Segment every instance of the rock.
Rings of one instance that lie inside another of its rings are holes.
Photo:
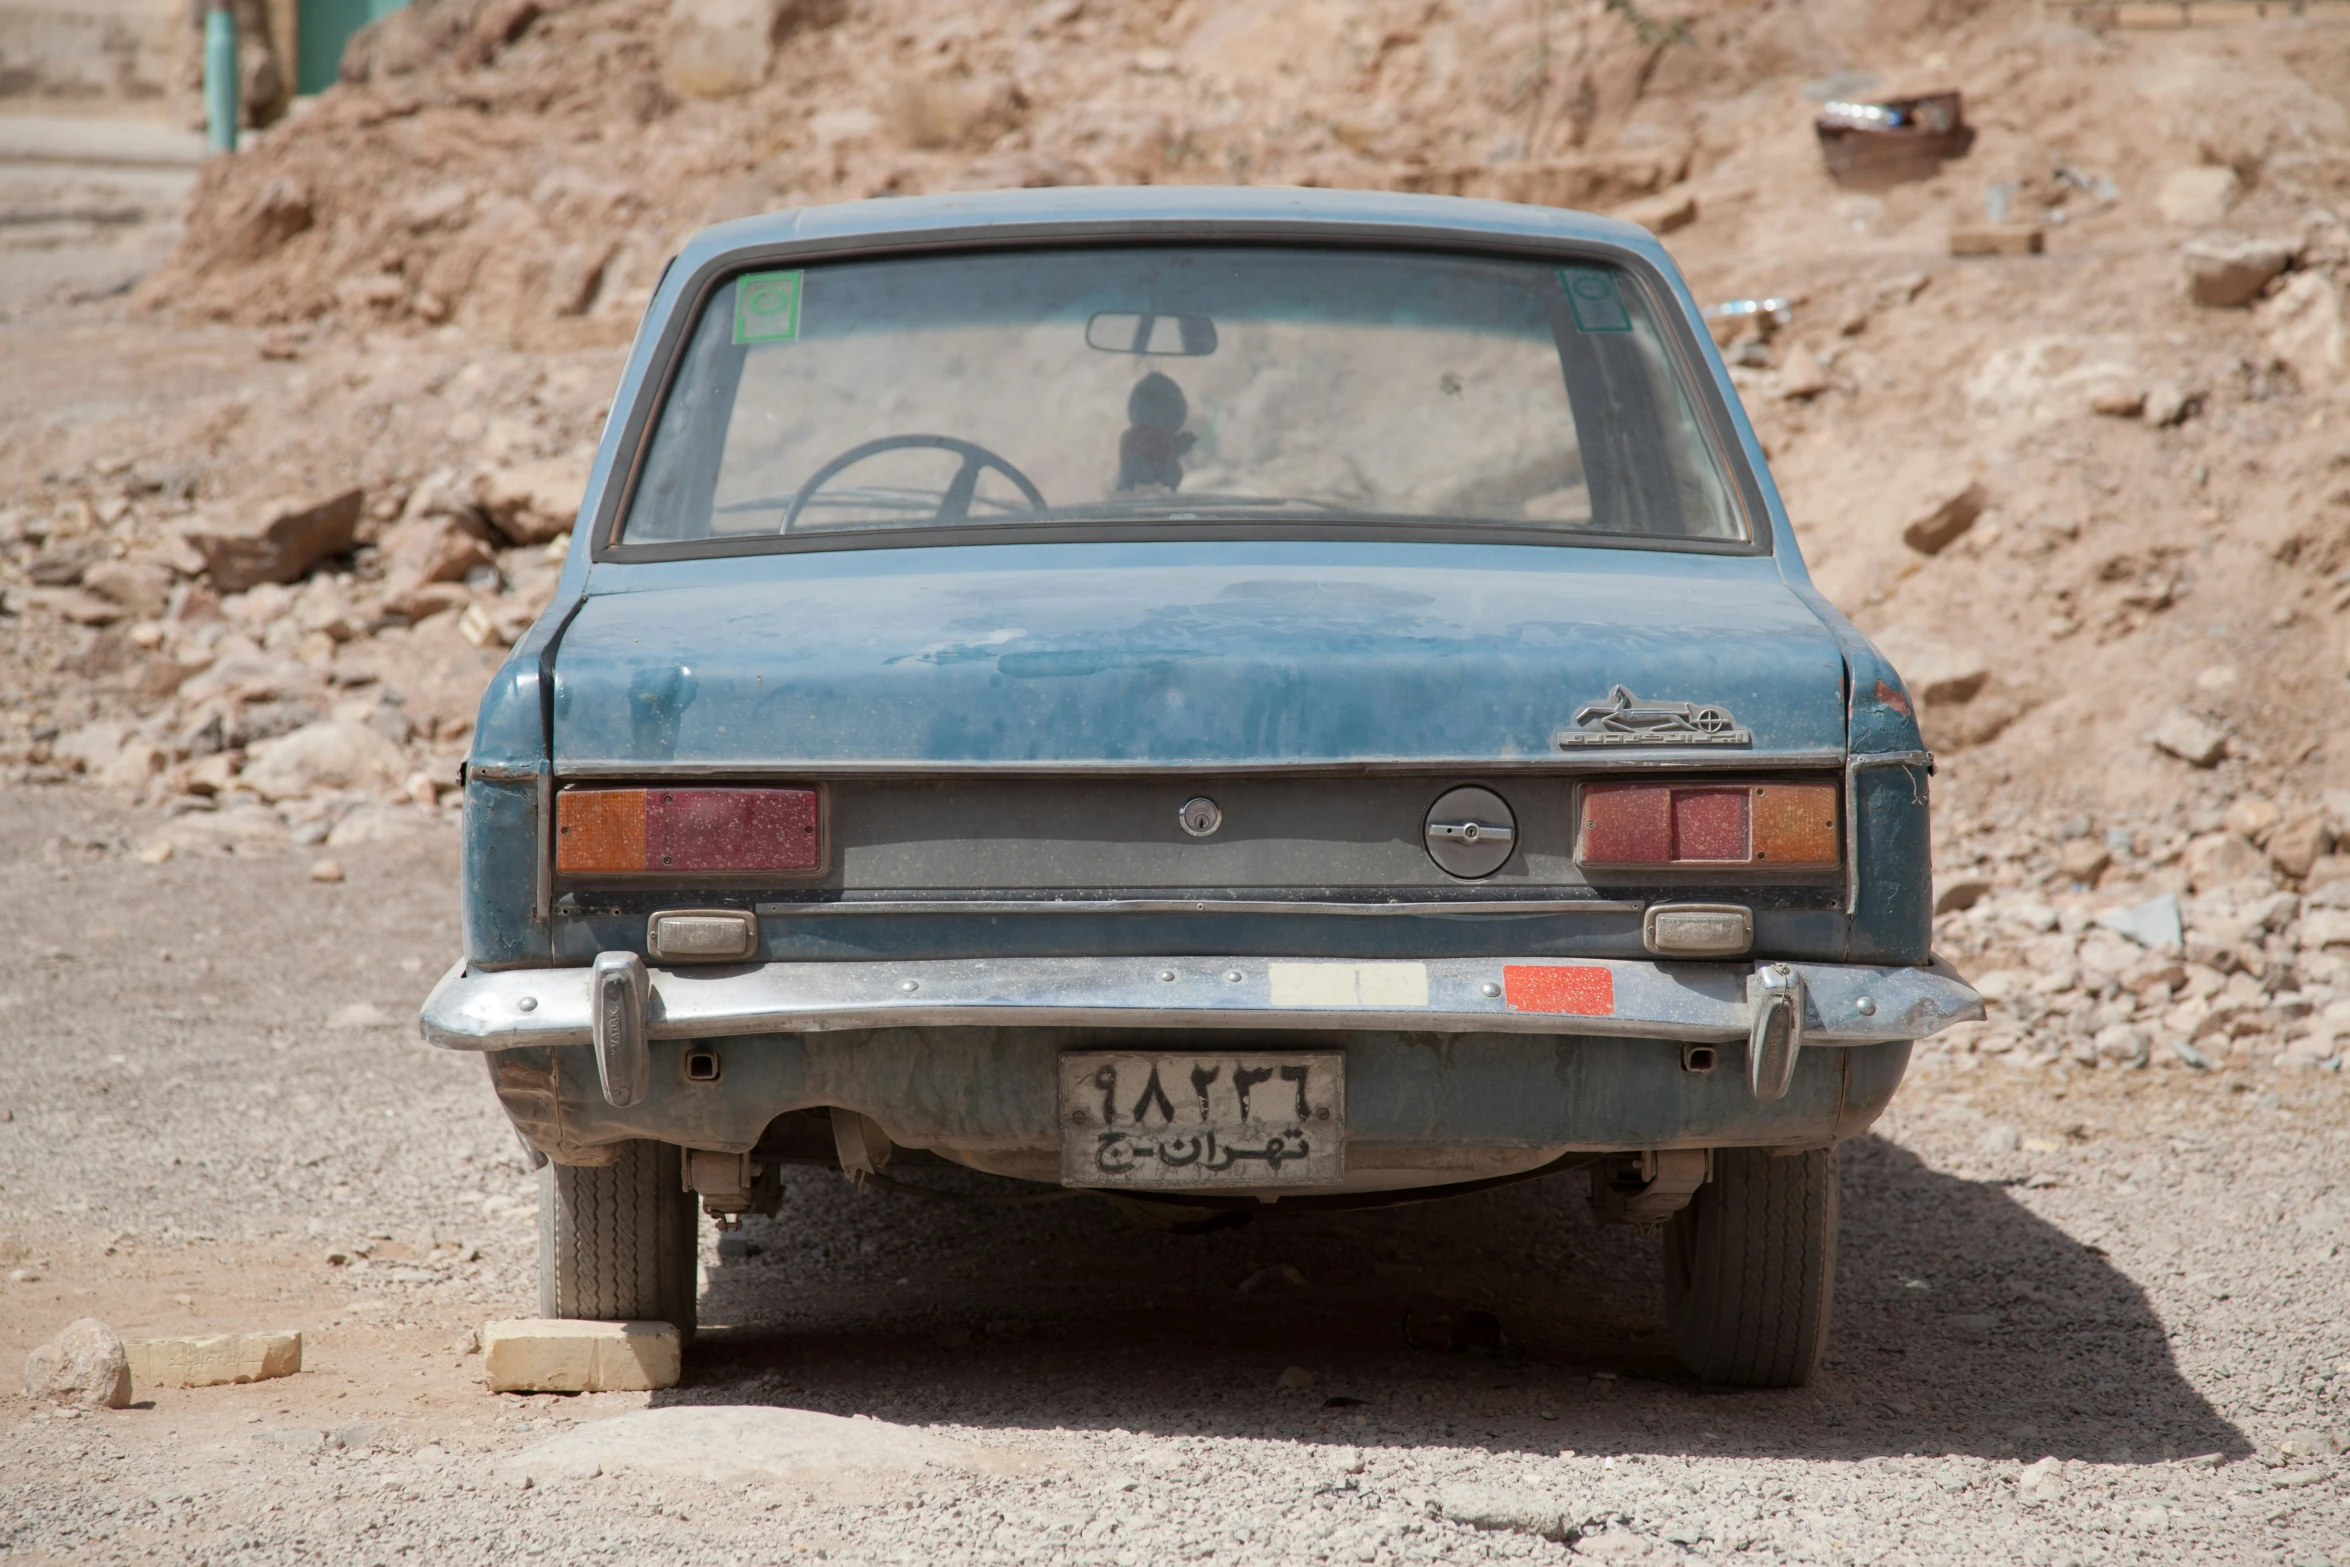
[[[2167,223],[2183,227],[2207,227],[2222,222],[2239,195],[2242,186],[2234,168],[2224,165],[2204,165],[2176,171],[2166,178],[2157,195],[2157,209]]]
[[[2189,296],[2196,304],[2224,308],[2249,305],[2291,262],[2295,248],[2287,241],[2239,236],[2214,236],[2191,241],[2180,250]]]
[[[1997,1124],[1985,1130],[1977,1142],[1978,1151],[1988,1154],[2014,1153],[2020,1150],[2021,1140],[2019,1131],[2011,1125]]]
[[[2095,923],[2102,928],[2113,931],[2154,952],[2175,953],[2184,949],[2184,931],[2180,908],[2175,894],[2163,894],[2140,904],[2105,910],[2095,916]]]
[[[326,1026],[335,1029],[349,1029],[388,1026],[395,1021],[384,1009],[371,1002],[362,1001],[347,1004],[334,1010],[328,1017]]]
[[[1910,548],[1929,556],[1939,553],[1971,529],[1988,503],[1988,496],[1979,482],[1970,484],[1906,526],[1903,531],[1903,540]]]
[[[2324,273],[2312,271],[2296,274],[2261,305],[2259,312],[2271,354],[2291,368],[2304,391],[2318,391],[2341,382],[2350,369],[2350,328],[2346,328],[2342,289]]]
[[[344,870],[340,861],[332,858],[323,858],[313,862],[309,870],[309,880],[318,883],[341,883],[344,879]]]
[[[310,578],[297,596],[293,609],[295,621],[307,633],[323,635],[335,643],[352,641],[366,633],[366,622],[354,606],[347,590],[332,577],[321,574]]]
[[[219,604],[221,615],[252,630],[265,633],[268,626],[291,612],[296,601],[294,593],[285,585],[273,582],[257,584],[248,590],[223,596]]]
[[[1315,1374],[1307,1368],[1292,1365],[1285,1368],[1277,1379],[1277,1386],[1283,1390],[1292,1391],[1304,1390],[1313,1386],[1316,1380]]]
[[[2201,390],[2191,389],[2174,382],[2163,382],[2149,388],[2141,413],[2142,422],[2153,428],[2167,428],[2183,422],[2202,402],[2205,394]]]
[[[89,592],[119,605],[145,619],[158,619],[168,610],[174,578],[169,568],[151,562],[109,561],[93,566],[83,574],[82,584]]]
[[[2299,945],[2303,950],[2320,950],[2331,947],[2350,947],[2350,910],[2330,908],[2316,908],[2304,913],[2300,922]]]
[[[2111,853],[2104,843],[2094,838],[2079,838],[2066,843],[2060,851],[2058,859],[2061,873],[2071,881],[2093,886],[2111,863]]]
[[[51,745],[52,760],[60,765],[73,766],[89,776],[98,776],[107,772],[120,759],[131,733],[127,725],[96,720],[56,738]]]
[[[1780,397],[1794,401],[1808,400],[1830,390],[1833,384],[1827,369],[1810,350],[1799,345],[1788,350],[1778,378],[1777,392]]]
[[[515,544],[543,544],[571,529],[585,494],[592,453],[584,450],[567,455],[486,472],[475,479],[474,498],[482,513],[500,533]]]
[[[202,556],[215,588],[225,594],[264,584],[296,581],[320,560],[352,550],[362,512],[363,491],[351,489],[319,501],[286,500],[218,509],[181,527],[181,538]]]
[[[491,1321],[482,1331],[484,1381],[491,1391],[563,1392],[646,1391],[675,1386],[680,1374],[680,1338],[676,1327],[666,1322],[597,1322],[557,1319]]]
[[[540,1481],[599,1473],[630,1473],[735,1488],[766,1482],[831,1493],[905,1487],[924,1472],[1020,1474],[1042,1467],[1031,1455],[943,1438],[923,1429],[881,1421],[759,1405],[677,1405],[585,1423],[531,1447],[500,1467],[509,1481]]]
[[[55,587],[71,587],[81,583],[88,569],[105,558],[105,545],[97,539],[79,539],[51,545],[35,555],[27,570],[28,579],[36,586]]]
[[[1431,1499],[1434,1507],[1445,1519],[1479,1529],[1527,1534],[1553,1541],[1564,1541],[1573,1522],[1559,1503],[1536,1493],[1483,1485],[1457,1484],[1441,1487]]]
[[[1639,199],[1615,208],[1611,215],[1625,221],[1634,223],[1661,237],[1693,224],[1699,219],[1699,204],[1695,193],[1682,188]]]
[[[495,553],[469,518],[444,514],[407,517],[390,528],[378,545],[384,570],[387,596],[403,595],[424,584],[459,583],[475,568],[496,566]]]
[[[1961,704],[1973,699],[1991,675],[1986,660],[1976,648],[1953,644],[1933,635],[1904,626],[1890,626],[1872,639],[1898,670],[1912,695],[1930,704]]]
[[[2350,836],[2350,789],[2328,789],[2321,795],[2321,808],[2325,817],[2337,836]]]
[[[2146,1065],[2150,1058],[2150,1047],[2146,1036],[2135,1026],[2121,1022],[2099,1030],[2092,1040],[2098,1061],[2124,1066],[2136,1067]]]
[[[302,1348],[300,1332],[280,1331],[134,1341],[125,1346],[131,1374],[138,1386],[196,1387],[244,1383],[290,1376],[300,1372]]]
[[[2212,833],[2191,839],[2182,856],[2182,866],[2194,891],[2205,892],[2256,877],[2266,878],[2268,865],[2267,857],[2234,833]]]
[[[2052,1501],[2062,1498],[2068,1489],[2062,1469],[2061,1461],[2053,1456],[2047,1456],[2023,1468],[2018,1477],[2017,1483],[2019,1498],[2029,1501]]]
[[[1993,890],[1994,884],[1987,876],[1965,873],[1936,877],[1934,884],[1934,913],[1938,915],[1971,909]]]
[[[2090,406],[2092,412],[2101,416],[2137,419],[2142,416],[2148,397],[2143,389],[2122,388],[2102,391],[2092,396]]]
[[[133,1380],[124,1344],[112,1330],[95,1318],[82,1318],[68,1325],[57,1337],[33,1350],[25,1361],[25,1389],[28,1396],[41,1401],[92,1408],[124,1408],[132,1401]]]
[[[2182,708],[2174,707],[2165,714],[2148,738],[2156,748],[2201,769],[2213,766],[2227,753],[2227,737],[2218,728]]]
[[[2198,1071],[2215,1071],[2217,1063],[2185,1038],[2175,1037],[2170,1042],[2171,1048],[2178,1059],[2191,1068]]]
[[[386,613],[412,622],[423,621],[452,610],[460,611],[471,602],[471,591],[458,582],[425,583],[403,590],[388,591],[382,603]]]
[[[2228,829],[2258,845],[2281,821],[2282,813],[2273,803],[2257,798],[2247,797],[2234,801],[2224,815],[2223,820]]]
[[[394,788],[408,770],[405,754],[382,735],[364,724],[332,720],[310,724],[255,746],[239,781],[269,802],[329,789],[373,791]]]
[[[2350,882],[2350,855],[2329,853],[2314,859],[2304,878],[2305,891],[2315,895],[2319,890],[2339,883]]]
[[[53,588],[36,591],[34,601],[65,620],[84,626],[106,626],[125,618],[132,612],[114,601],[77,588]]]
[[[659,40],[659,69],[663,85],[679,97],[712,99],[739,95],[760,86],[766,80],[778,34],[796,8],[793,0],[696,0],[691,4],[672,6]]]

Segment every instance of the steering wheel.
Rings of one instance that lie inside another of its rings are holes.
[[[1050,507],[1032,481],[1004,457],[975,443],[951,437],[921,434],[909,434],[880,438],[860,444],[826,462],[800,488],[782,522],[781,531],[788,533],[807,505],[824,484],[850,466],[884,452],[902,449],[940,449],[959,455],[963,461],[940,500],[932,522],[949,523],[966,521],[978,480],[989,467],[999,471],[1015,485],[1034,511],[1042,513]]]

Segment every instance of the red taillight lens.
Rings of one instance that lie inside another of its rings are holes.
[[[686,874],[805,873],[821,867],[820,796],[809,789],[682,787],[570,789],[557,796],[556,867],[562,874]]]
[[[1807,869],[1834,867],[1839,861],[1837,787],[1833,784],[1663,784],[1593,784],[1582,789],[1577,861],[1587,867],[1708,866]]]

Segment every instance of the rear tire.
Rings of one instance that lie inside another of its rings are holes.
[[[1715,1150],[1713,1175],[1665,1228],[1665,1278],[1668,1322],[1675,1350],[1687,1368],[1706,1384],[1790,1388],[1807,1383],[1818,1367],[1829,1333],[1838,1225],[1838,1168],[1833,1148],[1780,1157],[1752,1148]]]
[[[540,1172],[539,1255],[540,1312],[545,1318],[667,1321],[689,1338],[695,1329],[698,1288],[698,1218],[694,1195],[682,1188],[680,1149],[661,1142],[638,1140],[623,1144],[616,1162],[601,1166],[546,1165]]]

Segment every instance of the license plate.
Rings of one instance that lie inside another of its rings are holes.
[[[1345,1124],[1343,1055],[1338,1052],[1167,1054],[1080,1052],[1060,1057],[1059,1101],[1063,1184],[1091,1187],[1179,1188],[1327,1184],[1342,1179]]]

